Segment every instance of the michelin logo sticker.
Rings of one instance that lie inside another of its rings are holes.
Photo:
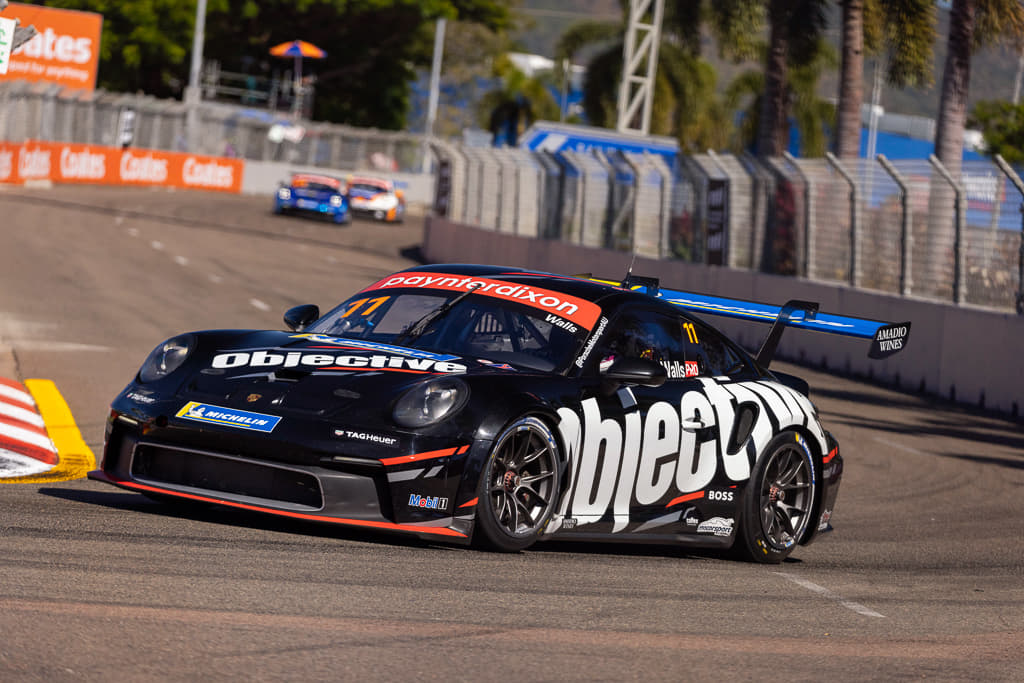
[[[190,401],[177,412],[175,416],[191,420],[268,433],[272,431],[281,419],[279,416],[274,416],[258,413],[238,410]]]

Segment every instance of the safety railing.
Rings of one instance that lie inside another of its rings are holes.
[[[200,103],[195,149],[187,150],[186,107],[181,101],[159,99],[142,95],[67,90],[51,84],[13,81],[0,83],[0,140],[17,144],[29,140],[132,147],[172,151],[189,151],[200,154],[260,161],[280,161],[302,165],[361,171],[420,173],[424,167],[424,155],[430,153],[421,135],[290,119],[286,114],[255,108],[211,102]]]
[[[549,153],[472,148],[453,143],[436,143],[433,149],[446,180],[439,182],[435,211],[455,221],[494,230],[665,259],[677,259],[801,277],[901,295],[1024,312],[1024,183],[1003,160],[964,162],[959,177],[953,177],[935,158],[918,160],[799,158],[788,155],[766,159],[715,153],[681,156],[675,168],[668,169],[661,156],[598,151]]]

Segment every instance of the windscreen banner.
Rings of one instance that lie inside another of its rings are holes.
[[[70,89],[94,90],[96,86],[103,18],[101,14],[11,2],[3,14],[4,19],[19,19],[21,27],[34,26],[38,34],[11,54],[6,74],[0,75],[0,80],[20,80],[55,83]]]

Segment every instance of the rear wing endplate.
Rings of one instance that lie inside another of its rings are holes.
[[[774,355],[783,331],[787,327],[872,340],[867,356],[880,360],[901,351],[907,345],[911,322],[894,323],[820,312],[818,303],[798,300],[791,300],[782,306],[661,288],[657,279],[630,275],[621,283],[586,277],[599,281],[646,293],[693,312],[773,324],[757,355],[760,364],[767,367]]]

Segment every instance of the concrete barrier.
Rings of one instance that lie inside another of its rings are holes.
[[[905,391],[932,395],[1018,417],[1024,393],[1024,364],[1020,357],[1024,336],[1024,316],[899,296],[795,278],[701,264],[637,257],[632,273],[658,277],[666,287],[777,304],[796,299],[818,301],[822,311],[893,322],[912,322],[907,350],[879,362],[867,358],[867,341],[790,329],[784,335],[777,354],[780,358],[865,378]],[[463,262],[525,267],[561,274],[591,273],[608,278],[624,278],[632,256],[628,253],[501,234],[431,216],[425,222],[423,254],[430,262]],[[756,352],[769,327],[707,315],[708,322],[737,340],[743,346]]]

